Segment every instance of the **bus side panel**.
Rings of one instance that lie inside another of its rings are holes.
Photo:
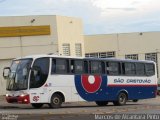
[[[57,92],[61,92],[64,96],[65,98],[65,102],[71,102],[78,101],[79,99],[79,95],[77,93],[74,82],[74,75],[60,75],[56,74],[58,75],[54,74],[56,75],[52,75],[47,79],[49,79],[47,84],[51,84],[50,85],[48,88],[49,95],[48,100],[49,102],[50,100],[50,99],[53,93]]]
[[[128,96],[128,99],[132,100],[133,99],[141,99],[154,98],[157,87],[156,82],[156,77],[130,77],[114,76],[110,76],[104,75],[100,76],[99,74],[99,78],[102,80],[96,79],[96,75],[77,75],[75,77],[75,84],[77,91],[82,98],[87,101],[112,101],[117,100],[118,94],[121,92],[126,92]],[[90,79],[90,77],[88,76],[91,76],[95,78],[95,82],[93,83],[89,83]],[[135,83],[136,82],[134,81],[143,82],[149,81],[151,83]],[[98,84],[99,86],[100,87],[96,90],[94,92],[94,89],[96,89],[96,85],[94,84]],[[83,80],[83,77],[87,79],[88,80]],[[86,86],[84,82],[86,82],[88,83]],[[134,83],[129,83],[129,81],[132,82],[134,82]],[[98,80],[99,82],[100,80],[101,84],[99,84]],[[91,91],[88,90],[93,90]]]
[[[128,100],[139,99],[144,99],[157,97],[155,95],[156,88],[157,90],[156,86],[142,86],[138,87],[132,86],[128,86],[130,87],[107,87],[107,89],[105,89],[109,92],[107,93],[110,93],[106,100],[116,100],[119,93],[123,91],[124,92],[126,92],[128,96]],[[111,94],[113,95],[110,95]]]

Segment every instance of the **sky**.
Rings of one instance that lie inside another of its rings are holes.
[[[0,0],[0,16],[14,16],[37,15],[60,15],[64,16],[77,17],[82,19],[83,20],[84,28],[84,34],[103,34],[122,33],[141,32],[160,31],[160,0]]]

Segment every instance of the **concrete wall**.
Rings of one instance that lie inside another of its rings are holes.
[[[86,35],[85,38],[84,42],[85,46],[85,52],[88,53],[104,52],[115,51],[116,53],[116,57],[124,59],[126,54],[138,54],[139,56],[139,60],[145,60],[145,53],[157,53],[158,57],[158,69],[159,73],[158,73],[160,76],[160,32],[146,32],[142,33],[125,33],[119,34],[93,35]]]
[[[51,35],[34,36],[30,36],[12,37],[0,37],[0,59],[7,59],[14,58],[22,56],[24,56],[32,54],[40,54],[49,53],[53,53],[58,51],[58,46],[57,48],[58,41],[56,21],[56,16],[24,16],[22,17],[0,17],[0,27],[5,27],[12,26],[10,27],[17,26],[29,26],[46,25],[50,25],[51,31]],[[32,24],[31,21],[32,19],[36,19],[35,20]]]
[[[11,27],[32,26],[40,26],[49,25],[50,27],[50,35],[45,35],[29,36],[9,37],[0,37],[0,95],[5,94],[6,81],[3,79],[2,75],[2,71],[4,67],[5,66],[9,66],[12,59],[19,57],[22,57],[27,55],[40,54],[45,54],[52,53],[63,54],[62,44],[65,43],[69,43],[71,48],[70,52],[72,56],[75,56],[75,43],[81,43],[82,47],[82,56],[84,56],[84,43],[83,28],[83,24],[81,19],[77,18],[58,16],[51,15],[49,16],[45,15],[47,16],[22,16],[4,17],[0,17],[0,27]]]
[[[118,51],[117,40],[117,35],[115,34],[105,34],[103,35],[89,35],[84,37],[85,41],[84,39],[85,49],[85,53],[101,52],[116,51]]]
[[[69,43],[70,45],[70,52],[71,56],[75,56],[75,44],[77,43],[81,43],[82,47],[82,56],[84,56],[84,41],[83,28],[83,24],[81,19],[66,17],[62,17],[58,16],[56,17],[57,21],[57,26],[58,30],[57,28],[58,34],[58,43],[59,53],[63,55],[63,50],[62,45],[65,43]]]

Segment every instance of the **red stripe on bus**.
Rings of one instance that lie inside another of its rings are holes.
[[[119,84],[120,85],[114,84],[110,84],[107,86],[112,87],[137,87],[137,86],[141,87],[139,86],[144,87],[142,86],[147,87],[157,87],[157,84],[153,85],[139,84],[124,84],[126,85],[122,84],[121,85]]]

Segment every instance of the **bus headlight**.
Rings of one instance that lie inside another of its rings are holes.
[[[20,97],[24,97],[26,95],[22,94],[21,93]]]

